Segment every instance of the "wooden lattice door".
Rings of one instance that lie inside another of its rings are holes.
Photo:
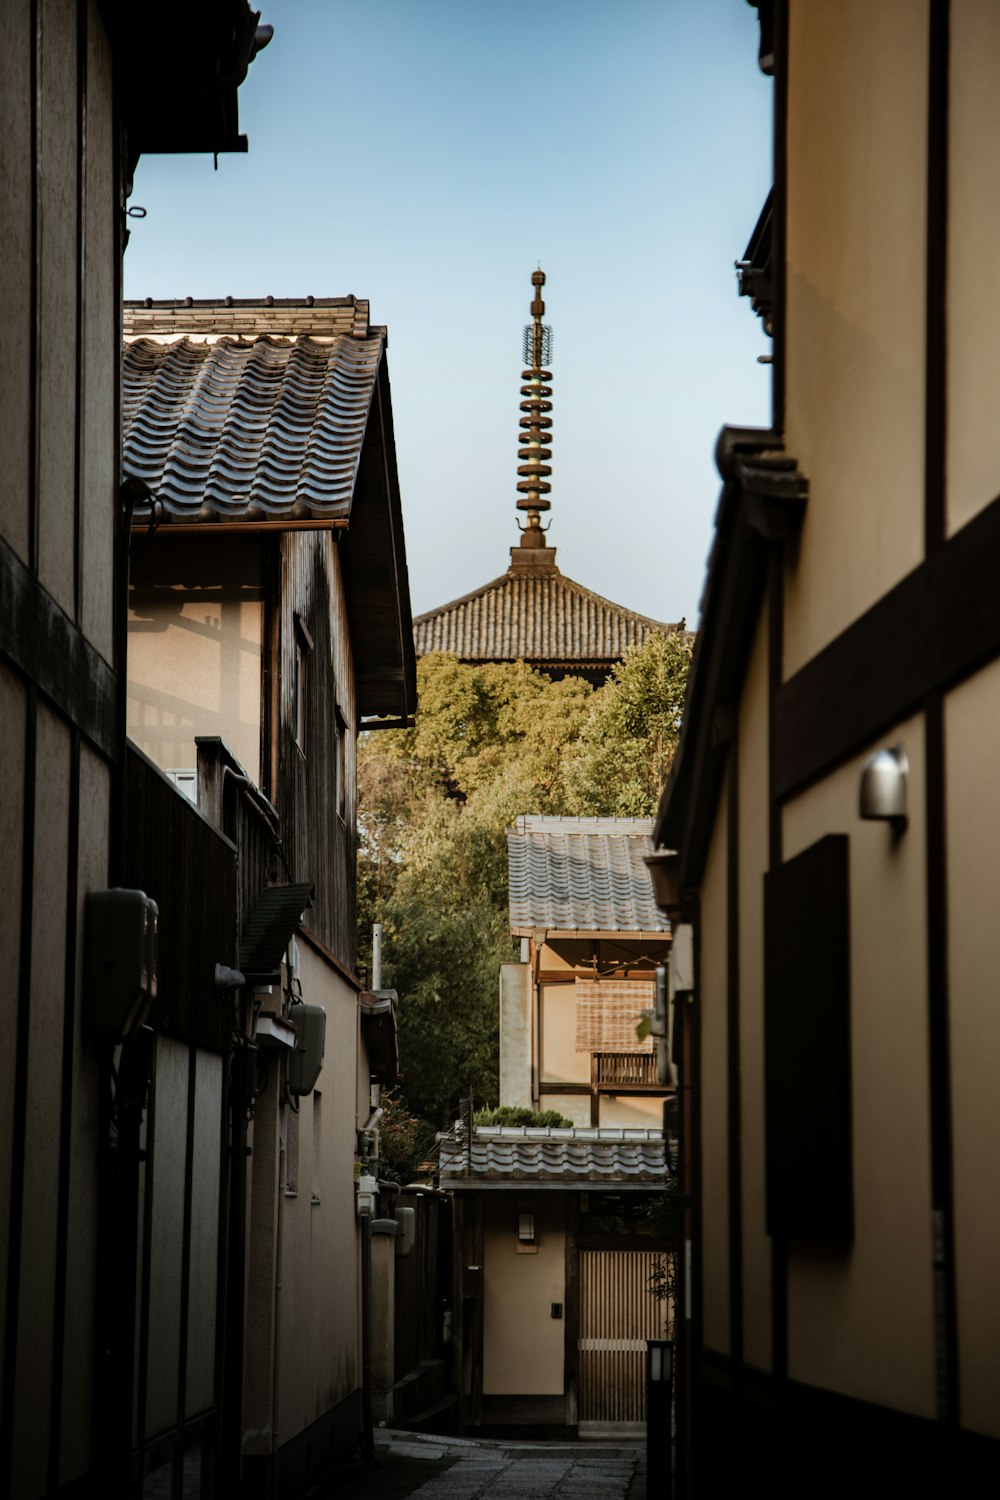
[[[654,1297],[650,1276],[662,1254],[652,1250],[582,1250],[579,1259],[578,1416],[580,1424],[646,1423],[645,1374],[647,1338],[664,1338],[669,1304]]]

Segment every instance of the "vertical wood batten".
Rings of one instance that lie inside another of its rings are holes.
[[[4,797],[0,799],[0,838],[9,870],[14,874],[0,914],[0,998],[11,1044],[0,1053],[0,1223],[5,1227],[0,1237],[0,1283],[16,1296],[17,1250],[9,1241],[15,1217],[15,1148],[16,1144],[15,1107],[19,1099],[20,1053],[18,1040],[24,1030],[21,1000],[23,931],[24,870],[23,841],[26,819],[24,757],[28,736],[28,696],[23,684],[5,667],[0,664],[0,754],[10,773]],[[11,1404],[6,1333],[16,1338],[16,1325],[8,1331],[7,1300],[0,1299],[0,1431]],[[4,1460],[0,1453],[0,1470]]]
[[[56,1263],[55,1270],[48,1468],[48,1487],[52,1492],[59,1486],[63,1404],[70,1184],[72,1155],[73,1095],[76,1029],[77,940],[80,792],[80,733],[74,728],[70,733],[68,780],[64,977],[60,1128],[58,1138],[58,1178],[56,1212]]]
[[[33,7],[28,0],[8,0],[4,8],[3,45],[0,49],[0,180],[3,184],[4,201],[0,217],[0,265],[4,266],[5,298],[2,365],[0,370],[3,398],[0,402],[0,533],[25,564],[29,559],[33,495],[32,460],[33,298],[34,151],[33,116]]]
[[[62,1080],[59,1067],[51,1064],[62,1055],[65,1005],[67,886],[67,844],[69,827],[71,742],[69,728],[51,710],[39,704],[36,722],[37,789],[32,857],[31,955],[23,1100],[23,1190],[16,1225],[21,1237],[21,1255],[12,1438],[14,1472],[24,1489],[44,1492],[49,1458],[50,1401],[54,1367],[59,1171],[59,1144],[62,1127]]]
[[[40,145],[38,291],[38,438],[37,573],[42,584],[69,617],[75,618],[75,500],[77,376],[77,295],[79,275],[77,214],[78,122],[77,6],[64,3],[39,7],[44,12],[38,97]]]

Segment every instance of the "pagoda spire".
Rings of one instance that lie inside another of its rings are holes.
[[[540,267],[531,276],[534,293],[530,308],[533,321],[525,326],[523,332],[523,360],[526,367],[522,372],[520,434],[517,509],[525,514],[525,524],[522,528],[521,548],[546,548],[544,531],[541,525],[541,513],[550,509],[550,468],[552,432],[551,372],[544,367],[552,361],[552,329],[541,322],[546,308],[540,292],[547,279]]]

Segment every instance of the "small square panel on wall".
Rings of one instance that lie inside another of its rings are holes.
[[[765,1094],[767,1231],[770,1235],[849,1242],[853,1235],[850,1018],[849,845],[848,836],[831,833],[765,876]]]

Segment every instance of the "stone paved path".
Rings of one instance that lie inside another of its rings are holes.
[[[581,1442],[566,1444],[445,1438],[382,1430],[376,1435],[377,1466],[371,1474],[349,1493],[367,1497],[414,1496],[421,1500],[550,1500],[645,1500],[645,1445]],[[411,1488],[380,1490],[380,1477],[390,1481],[394,1472],[404,1480]]]
[[[311,1489],[306,1500],[429,1500],[646,1500],[645,1445],[641,1443],[472,1440],[381,1429],[376,1433],[376,1461],[335,1470]]]

